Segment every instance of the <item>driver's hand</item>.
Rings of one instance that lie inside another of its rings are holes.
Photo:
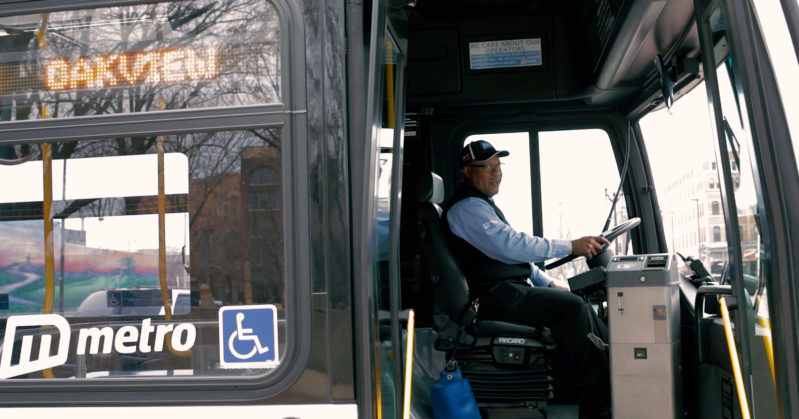
[[[564,291],[570,291],[570,289],[569,285],[561,281],[557,280],[553,280],[549,285],[549,288],[551,288]]]
[[[608,245],[609,241],[600,236],[586,236],[572,241],[572,255],[579,256],[584,256],[588,259],[592,258],[601,251],[604,245]]]

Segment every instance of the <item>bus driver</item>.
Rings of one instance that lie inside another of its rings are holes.
[[[532,264],[551,258],[567,256],[571,254],[590,258],[597,254],[607,240],[598,236],[587,236],[571,241],[536,237],[513,229],[491,198],[498,193],[502,175],[500,158],[510,154],[506,151],[497,151],[489,142],[473,141],[463,148],[461,158],[464,180],[444,207],[445,230],[449,246],[468,281],[472,298],[480,298],[480,317],[541,327],[549,327],[568,368],[564,373],[566,379],[577,390],[582,418],[610,417],[609,373],[606,353],[593,343],[589,336],[592,332],[592,323],[604,328],[602,321],[588,318],[595,315],[592,310],[587,310],[581,298],[569,292],[563,292],[569,289]],[[600,334],[605,338],[608,334],[603,330]]]

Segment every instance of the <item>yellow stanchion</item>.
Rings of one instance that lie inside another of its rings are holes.
[[[55,266],[54,255],[53,225],[52,202],[52,145],[45,142],[42,146],[43,178],[43,212],[42,216],[44,224],[45,278],[45,292],[43,304],[43,314],[52,314],[54,305],[55,285],[55,277],[54,270]],[[54,378],[53,370],[48,368],[42,371],[43,378]],[[45,119],[48,117],[46,105],[41,107],[41,118]]]
[[[725,333],[733,370],[737,393],[743,419],[750,419],[750,413],[741,371],[731,325],[729,318],[729,313],[727,307],[725,297],[720,297],[719,302],[722,317],[724,325]]]
[[[49,13],[42,13],[41,16],[41,20],[40,25],[37,31],[36,36],[39,49],[47,49],[49,46],[48,42],[46,38],[47,27],[49,18]]]
[[[158,195],[157,199],[158,215],[158,235],[159,281],[161,292],[164,311],[166,320],[171,320],[172,316],[171,307],[169,303],[170,296],[166,278],[165,230],[165,218],[166,202],[164,188],[164,139],[160,136],[156,140],[157,152],[157,171]]]
[[[407,333],[405,357],[404,394],[403,403],[403,419],[409,419],[410,415],[411,405],[412,373],[413,369],[414,349],[414,311],[410,309],[407,327]]]
[[[158,252],[159,262],[159,281],[161,292],[162,300],[165,316],[165,320],[171,320],[173,315],[169,302],[170,296],[166,276],[166,256],[165,233],[165,221],[166,201],[165,194],[164,165],[165,143],[163,137],[159,136],[156,141],[157,154],[158,188],[158,196],[157,200],[158,212],[159,248]],[[187,357],[191,355],[191,351],[178,351],[173,348],[171,342],[172,331],[167,333],[166,345],[170,353],[179,356]]]
[[[766,354],[770,369],[772,381],[776,386],[775,371],[773,351],[773,345],[772,341],[771,332],[770,321],[766,318],[758,317],[757,319],[761,327],[762,327],[769,332],[763,337]]]
[[[394,96],[394,71],[395,65],[393,62],[393,43],[388,39],[386,39],[386,62],[385,66],[386,76],[386,84],[387,122],[387,126],[392,129],[396,127],[394,109],[395,111]]]

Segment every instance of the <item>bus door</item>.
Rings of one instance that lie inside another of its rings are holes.
[[[722,284],[729,284],[735,305],[731,306],[741,373],[737,399],[736,414],[748,411],[755,417],[795,417],[799,411],[796,352],[797,334],[797,317],[789,311],[795,309],[799,297],[795,288],[797,251],[795,232],[792,238],[788,221],[798,219],[795,205],[788,204],[798,191],[796,156],[791,143],[796,144],[797,113],[788,111],[793,99],[783,82],[774,75],[791,71],[794,81],[799,74],[795,50],[790,42],[785,19],[776,2],[761,2],[777,8],[776,20],[767,16],[766,6],[750,2],[718,1],[697,8],[707,91],[715,137],[716,162],[719,167],[719,186],[726,228],[726,244],[729,257],[720,279]],[[782,51],[777,45],[764,43],[764,31],[780,25],[786,27]],[[787,69],[776,69],[774,58],[787,56],[791,58]],[[781,2],[796,11],[796,3]]]
[[[357,277],[356,293],[361,293],[359,300],[364,303],[360,319],[371,335],[360,337],[368,342],[369,348],[359,364],[363,370],[360,377],[372,383],[371,389],[361,388],[359,409],[364,417],[391,418],[398,417],[402,409],[403,370],[400,322],[399,249],[399,223],[403,141],[405,43],[394,29],[391,20],[386,18],[383,2],[376,2],[373,13],[368,82],[366,145],[363,152],[366,164],[363,169],[366,189],[363,193],[364,202],[362,208],[366,216],[362,218],[362,251],[360,255],[363,274]]]

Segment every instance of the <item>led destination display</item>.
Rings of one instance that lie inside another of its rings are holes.
[[[219,74],[219,58],[216,50],[212,48],[194,48],[188,47],[163,50],[143,51],[83,57],[77,59],[57,58],[49,59],[37,65],[23,64],[0,64],[0,93],[20,93],[31,90],[59,91],[85,89],[101,89],[115,87],[162,84],[215,79]],[[25,76],[26,71],[31,75]],[[36,68],[40,70],[30,71]]]
[[[179,82],[190,80],[212,79],[218,75],[216,51],[212,49],[200,50],[187,48],[122,54],[112,54],[95,57],[82,57],[75,61],[59,58],[48,61],[45,65],[44,79],[46,89],[55,90],[108,87],[140,84],[153,85],[166,82]]]

